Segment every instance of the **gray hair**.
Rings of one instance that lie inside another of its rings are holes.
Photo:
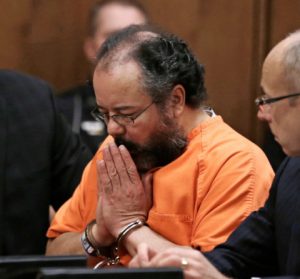
[[[206,91],[204,81],[204,67],[197,60],[185,42],[174,35],[162,32],[150,26],[135,25],[128,27],[117,32],[110,36],[102,46],[97,57],[97,64],[101,64],[102,69],[108,69],[129,61],[133,61],[138,64],[141,71],[141,83],[146,92],[151,96],[153,101],[158,104],[165,104],[169,97],[173,87],[177,85],[182,85],[186,93],[186,105],[194,109],[199,108],[206,96]]]
[[[296,93],[300,92],[300,30],[298,30],[292,33],[286,38],[287,42],[282,59],[282,63],[284,68],[283,72],[289,89],[292,93]]]

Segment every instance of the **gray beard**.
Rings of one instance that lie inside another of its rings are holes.
[[[116,137],[115,140],[116,144],[119,145],[123,144],[127,148],[131,155],[133,160],[135,163],[139,173],[141,174],[145,173],[154,168],[164,166],[170,163],[179,157],[183,153],[185,149],[187,144],[187,140],[183,132],[173,120],[168,118],[165,116],[162,120],[160,126],[150,137],[147,143],[143,145],[135,144],[134,142],[125,140],[120,137]]]

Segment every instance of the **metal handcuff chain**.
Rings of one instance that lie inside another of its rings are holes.
[[[111,266],[118,265],[120,262],[119,249],[121,246],[123,239],[132,231],[136,229],[145,225],[145,221],[143,220],[138,219],[138,220],[128,224],[120,233],[116,241],[116,245],[117,246],[113,247],[113,258],[109,258],[109,257],[101,261],[95,265],[93,269],[98,269]]]

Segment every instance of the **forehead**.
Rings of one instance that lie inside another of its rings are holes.
[[[144,16],[141,11],[134,7],[120,4],[116,3],[112,3],[106,5],[100,9],[97,18],[97,26],[99,26],[97,33],[108,34],[126,27],[132,24],[143,24],[147,22]]]
[[[279,45],[271,51],[265,60],[263,66],[262,71],[261,86],[265,93],[271,96],[275,96],[285,94],[287,90],[286,82],[284,72],[284,68],[282,60],[284,52],[284,50],[282,46]]]
[[[130,104],[138,104],[145,100],[149,100],[150,98],[145,92],[142,87],[142,79],[139,68],[136,63],[131,61],[126,63],[117,65],[112,67],[108,69],[102,67],[101,63],[98,64],[96,68],[94,73],[93,82],[97,103],[102,106],[107,107],[113,106],[117,104]]]
[[[295,79],[297,81],[298,71],[294,69],[299,60],[299,55],[293,51],[299,49],[300,41],[300,32],[292,35],[283,40],[274,47],[270,52],[264,62],[262,72],[262,76],[261,83],[262,87],[266,93],[272,96],[287,94],[288,94],[295,90]]]

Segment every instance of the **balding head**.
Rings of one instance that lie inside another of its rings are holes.
[[[271,71],[271,78],[276,79],[278,84],[280,81],[281,85],[279,83],[277,88],[285,87],[285,89],[291,92],[296,92],[300,91],[300,34],[300,30],[291,34],[275,46],[270,52],[266,58],[264,63],[263,70],[263,78]]]
[[[162,104],[167,100],[174,86],[179,85],[183,86],[185,93],[185,104],[191,108],[199,108],[206,95],[206,91],[204,85],[204,68],[197,60],[184,41],[171,34],[164,33],[152,26],[143,25],[136,25],[124,29],[116,33],[109,37],[100,50],[97,60],[97,64],[95,74],[99,71],[107,71],[123,65],[129,62],[134,62],[138,66],[140,73],[140,78],[139,82],[145,92],[149,94],[155,102]]]
[[[286,154],[290,156],[300,156],[300,121],[299,123],[300,108],[300,30],[290,35],[274,47],[270,52],[264,62],[262,73],[261,86],[265,93],[264,100],[266,102],[261,105],[258,113],[258,117],[263,120],[267,121],[275,138],[275,140],[279,142]]]

